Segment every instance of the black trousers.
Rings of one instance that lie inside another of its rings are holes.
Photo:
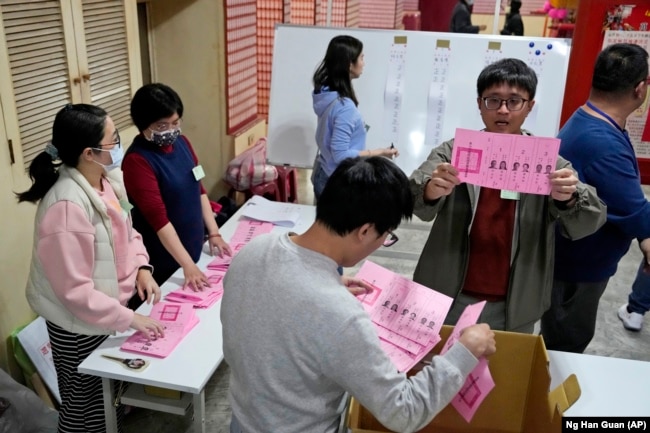
[[[609,279],[598,282],[569,282],[554,280],[551,302],[551,306],[542,317],[541,324],[541,334],[545,340],[546,349],[578,353],[583,353],[594,336],[599,301],[606,288]]]

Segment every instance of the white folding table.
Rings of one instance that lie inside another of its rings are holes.
[[[110,337],[79,365],[78,372],[101,377],[103,386],[107,433],[117,433],[117,423],[114,403],[117,396],[114,390],[115,380],[129,385],[127,389],[120,397],[120,402],[124,404],[183,415],[193,407],[194,413],[194,433],[205,433],[205,402],[204,387],[224,358],[220,315],[221,301],[207,309],[197,309],[196,312],[200,320],[199,324],[183,339],[170,355],[163,359],[120,351],[119,347],[133,331]],[[315,219],[315,206],[287,204],[301,213],[296,226],[289,228],[275,226],[274,231],[293,231],[302,234]],[[150,360],[150,364],[144,371],[137,372],[127,369],[117,362],[102,357],[103,354],[125,358],[141,357]],[[182,392],[182,398],[178,400],[152,396],[144,392],[144,384]],[[219,229],[226,241],[232,236],[242,215],[242,207]],[[183,285],[183,272],[180,268],[161,288],[163,296]],[[197,264],[202,269],[206,269],[207,265],[215,257],[203,252]],[[151,309],[151,305],[143,304],[137,311],[141,314],[148,315]]]

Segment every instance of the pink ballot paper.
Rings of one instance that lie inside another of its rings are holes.
[[[273,223],[250,220],[241,220],[238,224],[235,232],[229,240],[229,244],[233,252],[233,256],[243,248],[250,240],[259,235],[271,232],[274,227]],[[216,256],[207,266],[208,269],[225,272],[230,264],[232,259],[231,256],[224,255],[223,257]]]
[[[248,242],[259,235],[268,233],[272,231],[274,227],[273,223],[253,220],[247,220],[245,219],[240,221],[235,232],[230,239],[229,243],[233,251],[233,255],[240,251]],[[216,262],[216,260],[212,262]]]
[[[149,316],[161,322],[164,326],[164,337],[153,340],[147,340],[139,331],[130,336],[121,346],[121,350],[163,358],[169,355],[178,344],[191,330],[200,321],[196,315],[192,304],[159,302],[152,309]]]
[[[544,195],[550,194],[551,188],[549,177],[555,170],[561,140],[555,138],[495,133],[463,129],[456,130],[451,163],[459,172],[458,176],[461,181],[489,188]]]
[[[469,375],[460,391],[454,398],[451,403],[466,421],[470,422],[476,411],[482,402],[495,386],[489,370],[486,358],[480,358],[479,363]],[[486,303],[487,302],[483,301],[466,307],[445,344],[440,353],[443,354],[458,340],[463,329],[476,323]]]
[[[373,285],[373,292],[358,297],[376,327],[382,347],[400,372],[408,371],[433,349],[440,340],[439,334],[445,317],[452,303],[452,298],[437,292],[390,271],[370,261],[366,261],[355,276]]]
[[[195,291],[188,287],[183,287],[171,292],[164,297],[166,301],[182,303],[190,303],[196,308],[208,308],[221,299],[223,292],[223,279],[228,268],[232,260],[231,256],[224,255],[221,257],[217,256],[208,264],[205,274],[210,284],[210,288],[205,288],[200,291]],[[235,231],[229,242],[234,256],[252,239],[257,236],[263,234],[268,233],[275,227],[272,223],[250,220],[243,220],[239,222]]]
[[[210,288],[204,288],[203,290],[195,291],[188,287],[179,288],[169,293],[165,296],[165,300],[171,302],[188,303],[192,304],[195,308],[209,308],[223,296],[223,279],[225,272],[208,269],[205,273],[210,284]]]

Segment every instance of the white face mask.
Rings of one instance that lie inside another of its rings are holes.
[[[468,6],[472,6],[474,4],[474,0],[465,0]]]
[[[119,167],[122,161],[124,154],[123,149],[121,143],[117,143],[113,148],[108,150],[100,149],[93,149],[96,150],[105,152],[109,152],[112,161],[111,164],[105,165],[93,160],[95,162],[100,165],[104,167],[106,171],[109,171]]]

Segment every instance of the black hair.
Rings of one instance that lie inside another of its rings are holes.
[[[181,117],[183,116],[183,104],[178,94],[170,87],[161,83],[152,83],[143,86],[137,90],[131,102],[130,109],[131,118],[140,132],[144,131],[153,123],[157,121],[171,116],[176,113]]]
[[[346,159],[340,163],[328,180],[316,206],[316,220],[337,234],[343,236],[367,223],[373,224],[379,235],[398,227],[402,219],[411,219],[414,204],[407,177],[403,171],[387,158],[376,156],[365,158],[359,157]]]
[[[495,61],[484,68],[479,75],[477,82],[477,88],[478,98],[482,97],[484,91],[496,85],[505,84],[522,89],[528,92],[530,101],[534,99],[538,80],[535,71],[522,61],[518,59],[510,58],[506,58]]]
[[[358,107],[358,101],[352,85],[350,74],[350,65],[356,63],[363,50],[363,43],[359,40],[351,36],[345,35],[339,35],[330,40],[324,59],[322,60],[314,74],[313,79],[314,89],[317,94],[326,85],[330,90],[338,92],[341,97],[349,97]]]
[[[519,14],[521,6],[522,6],[522,2],[518,0],[512,0],[510,3],[510,11],[506,16],[506,20],[513,16],[517,14]]]
[[[608,46],[599,53],[595,63],[592,81],[592,90],[608,93],[617,94],[622,94],[635,88],[640,82],[645,80],[648,76],[648,52],[637,44],[620,43]]]
[[[29,167],[29,175],[32,180],[32,185],[26,192],[16,193],[19,202],[27,201],[35,203],[44,197],[47,192],[54,184],[58,178],[58,167],[62,164],[73,168],[77,167],[80,155],[88,147],[99,148],[105,133],[105,123],[108,115],[101,107],[85,104],[68,104],[56,114],[53,125],[51,144],[56,148],[57,158],[53,157],[45,151],[38,154]],[[55,163],[56,159],[60,160],[60,163]]]

